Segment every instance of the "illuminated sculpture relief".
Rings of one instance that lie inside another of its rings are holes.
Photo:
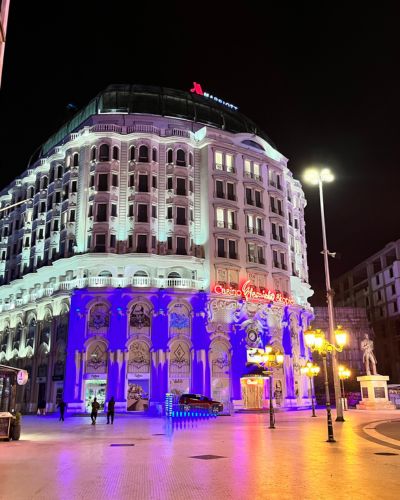
[[[186,305],[179,303],[175,303],[169,310],[169,327],[170,335],[178,335],[182,334],[186,335],[190,335],[190,313],[188,308]]]
[[[89,323],[89,327],[94,330],[101,330],[108,329],[109,325],[109,310],[106,304],[97,304],[92,307],[90,312]]]
[[[138,333],[149,334],[151,321],[150,314],[150,309],[148,305],[144,303],[136,303],[132,308],[130,315],[130,329],[131,333]]]
[[[107,350],[106,345],[102,342],[93,342],[88,349],[87,356],[86,371],[89,373],[105,373],[107,370]]]
[[[136,373],[148,373],[150,370],[150,353],[148,345],[144,342],[136,341],[130,345],[129,350],[128,371]]]

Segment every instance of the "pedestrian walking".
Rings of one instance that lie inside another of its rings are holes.
[[[92,425],[96,425],[96,421],[99,408],[100,410],[100,405],[97,401],[97,398],[95,397],[92,403],[92,408],[91,415]]]
[[[67,406],[67,402],[66,404],[63,399],[58,403],[57,408],[61,409],[60,410],[60,416],[59,421],[64,421],[64,416],[65,410]]]
[[[109,401],[108,403],[107,412],[107,424],[110,424],[110,419],[112,425],[114,421],[115,405],[115,400],[113,396],[112,396]]]

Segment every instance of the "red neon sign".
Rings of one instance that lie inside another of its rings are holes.
[[[198,82],[193,82],[193,88],[189,90],[191,91],[189,92],[195,93],[200,95],[204,95],[201,85],[202,84],[196,83]]]
[[[277,292],[270,290],[257,291],[252,284],[251,286],[249,279],[238,289],[230,288],[226,288],[219,284],[215,285],[214,289],[214,293],[221,295],[224,295],[237,298],[243,298],[250,301],[266,301],[271,302],[282,303],[286,305],[291,305],[295,303],[293,299],[289,297],[285,297],[281,292]]]

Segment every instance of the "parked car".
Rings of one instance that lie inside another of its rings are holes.
[[[215,401],[207,397],[200,394],[182,394],[179,400],[179,404],[183,405],[185,411],[189,411],[192,408],[202,409],[206,409],[210,410],[215,413],[223,412],[223,405],[221,402]]]

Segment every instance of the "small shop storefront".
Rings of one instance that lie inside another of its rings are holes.
[[[103,411],[104,409],[106,398],[107,381],[105,375],[95,374],[96,375],[90,374],[92,375],[87,374],[89,378],[85,380],[85,408],[86,412],[90,413],[92,406],[91,406],[95,397],[100,405],[100,411]]]

